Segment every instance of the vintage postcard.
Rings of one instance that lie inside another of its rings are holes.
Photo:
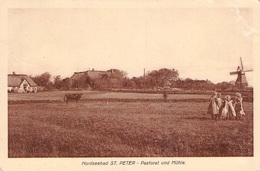
[[[259,100],[256,95],[259,91],[259,78],[260,12],[260,2],[256,0],[246,1],[189,0],[182,1],[154,0],[132,1],[100,1],[96,0],[84,1],[19,1],[13,0],[1,3],[0,35],[1,39],[1,76],[0,171],[21,170],[170,170],[260,170],[259,129]]]

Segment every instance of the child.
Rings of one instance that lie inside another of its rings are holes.
[[[220,119],[221,114],[224,107],[224,102],[221,97],[221,93],[218,93],[217,96],[217,105],[219,109],[219,114],[218,114],[216,119]]]
[[[232,119],[233,116],[237,116],[236,115],[232,102],[234,101],[232,101],[230,96],[228,95],[226,96],[225,97],[224,103],[223,107],[224,105],[222,112],[222,116],[223,116],[227,119]]]
[[[219,108],[217,104],[217,92],[214,92],[211,97],[210,102],[208,109],[207,114],[211,114],[212,118],[213,119],[215,119],[216,120],[219,114]]]
[[[242,95],[240,93],[236,93],[236,96],[234,106],[236,114],[236,119],[239,120],[240,120],[242,115],[245,115],[243,108],[242,101]]]

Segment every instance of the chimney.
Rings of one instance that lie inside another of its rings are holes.
[[[94,71],[94,68],[92,68],[92,71]]]
[[[16,74],[13,70],[13,75],[17,75]]]

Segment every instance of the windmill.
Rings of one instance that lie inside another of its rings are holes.
[[[254,70],[244,70],[243,63],[242,64],[242,59],[240,56],[240,60],[241,66],[239,66],[237,67],[237,71],[231,72],[230,71],[230,75],[237,75],[237,78],[235,84],[237,86],[240,88],[243,88],[248,86],[248,84],[245,74],[245,72],[250,72]]]

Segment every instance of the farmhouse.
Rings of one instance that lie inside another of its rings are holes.
[[[8,74],[8,92],[23,93],[28,92],[32,92],[36,93],[38,88],[38,85],[28,76],[24,74],[17,74],[13,72],[13,74]]]
[[[100,71],[92,69],[93,70],[89,70],[80,72],[74,72],[74,73],[70,78],[70,87],[75,88],[89,88],[89,87],[93,88],[100,87],[104,88],[109,87],[113,87],[117,86],[118,82],[118,81],[115,75],[118,70],[114,69],[112,69],[105,71]]]
[[[105,71],[100,71],[92,69],[93,70],[89,70],[80,72],[74,72],[70,79],[70,87],[75,88],[80,88],[95,87],[94,82],[101,79],[108,78],[111,72]]]

